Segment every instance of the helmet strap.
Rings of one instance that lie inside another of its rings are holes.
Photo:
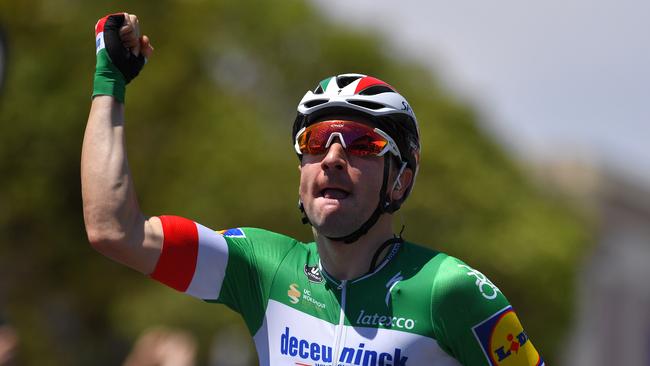
[[[402,162],[400,169],[396,177],[391,190],[398,190],[402,188],[402,183],[401,185],[400,179],[404,171],[407,166],[407,162]],[[392,213],[398,210],[401,206],[403,199],[400,199],[395,201],[388,201],[386,206],[384,209],[385,212]],[[390,191],[388,195],[390,198]]]
[[[298,203],[298,207],[301,212],[302,216],[301,220],[302,224],[310,224],[311,226],[311,223],[305,211],[303,203],[301,199],[299,197]]]
[[[402,185],[400,181],[401,176],[403,173],[407,165],[407,163],[406,162],[402,162],[400,169],[395,179],[395,182],[393,183],[392,190],[398,190],[402,188]]]

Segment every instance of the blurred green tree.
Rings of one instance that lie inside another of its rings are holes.
[[[532,185],[508,156],[478,128],[474,110],[445,91],[429,70],[395,54],[380,37],[324,19],[308,2],[296,0],[278,2],[183,0],[137,1],[26,0],[0,2],[0,22],[4,25],[11,47],[10,68],[0,106],[0,266],[0,308],[21,336],[20,359],[26,364],[53,365],[119,365],[137,334],[151,325],[164,324],[191,329],[198,336],[203,361],[214,332],[238,320],[230,310],[184,297],[99,256],[87,245],[81,210],[79,175],[80,148],[89,106],[94,66],[93,26],[96,20],[108,12],[124,9],[140,16],[144,32],[151,36],[156,51],[140,77],[129,86],[127,94],[128,143],[130,160],[143,209],[150,214],[172,213],[190,217],[216,229],[237,226],[258,226],[310,240],[310,231],[301,225],[296,207],[298,174],[289,135],[295,105],[305,91],[324,76],[345,72],[364,72],[389,81],[411,100],[421,125],[423,146],[422,165],[414,193],[403,209],[407,238],[460,257],[485,272],[511,300],[538,348],[550,363],[556,359],[571,317],[575,268],[590,237],[588,227],[561,202],[546,196]]]

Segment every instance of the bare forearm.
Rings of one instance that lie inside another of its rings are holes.
[[[84,139],[81,164],[84,216],[87,227],[96,233],[89,233],[90,237],[104,236],[108,233],[116,233],[125,230],[129,222],[139,210],[133,188],[126,157],[124,138],[124,120],[123,105],[116,102],[112,97],[100,96],[93,100]]]
[[[82,191],[84,216],[88,237],[94,247],[111,258],[144,272],[150,272],[155,264],[152,255],[143,254],[147,227],[147,222],[139,207],[127,160],[124,133],[124,106],[110,96],[98,96],[93,100],[84,138],[81,165]]]

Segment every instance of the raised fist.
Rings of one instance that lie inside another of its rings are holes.
[[[121,73],[127,83],[136,77],[146,62],[146,58],[151,56],[153,49],[147,36],[141,36],[137,16],[126,13],[116,13],[104,17],[99,20],[95,26],[96,42],[96,50],[99,59],[101,51],[105,49],[108,56],[108,62],[112,63]]]

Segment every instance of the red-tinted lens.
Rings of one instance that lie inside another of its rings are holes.
[[[308,127],[298,138],[298,145],[301,152],[303,153],[316,155],[325,153],[329,147],[327,142],[334,143],[331,139],[342,136],[346,151],[354,155],[361,156],[374,156],[380,154],[389,142],[384,137],[375,132],[373,128],[357,122],[336,120],[320,122]],[[336,136],[332,137],[335,132]]]
[[[348,144],[346,151],[359,156],[375,156],[382,152],[388,143],[384,138],[372,131],[373,136],[369,136],[367,133],[357,138]]]

